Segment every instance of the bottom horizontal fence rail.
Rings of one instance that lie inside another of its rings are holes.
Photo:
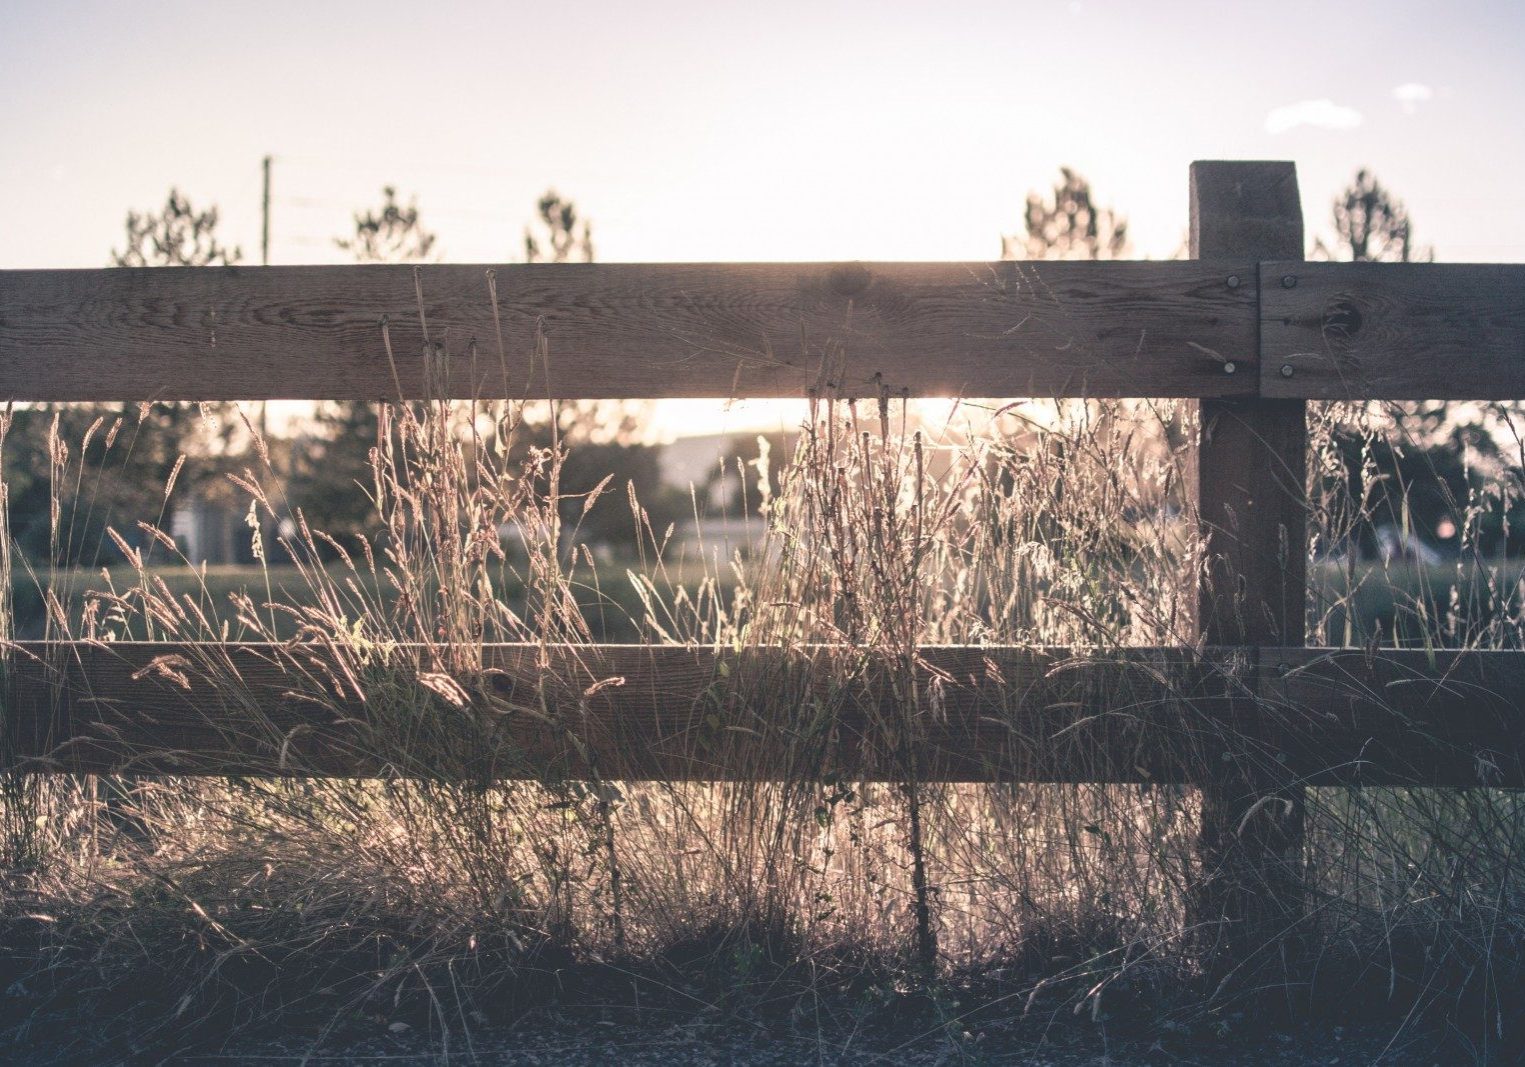
[[[900,657],[844,647],[710,649],[635,645],[454,647],[286,644],[19,642],[4,648],[6,758],[13,768],[37,772],[388,777],[467,781],[585,778],[686,780],[857,779],[994,782],[1201,783],[1242,765],[1257,768],[1256,779],[1316,785],[1525,786],[1525,652],[1442,652],[1300,648],[1135,648],[1098,652],[1008,647],[930,646]]]

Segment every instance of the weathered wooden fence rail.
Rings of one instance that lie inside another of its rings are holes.
[[[420,685],[403,648],[393,677],[371,675],[357,692],[322,652],[259,644],[22,642],[14,647],[8,684],[14,743],[37,770],[153,774],[384,775],[521,779],[588,777],[714,780],[777,776],[895,777],[901,772],[883,735],[901,726],[899,666],[830,646],[723,651],[675,646],[483,646],[474,705],[498,708],[496,721],[465,723],[445,698]],[[1203,767],[1275,764],[1297,785],[1525,786],[1525,655],[1509,652],[1366,651],[1289,648],[1183,650],[1143,647],[1090,656],[1054,648],[929,646],[921,649],[912,684],[935,696],[936,714],[916,717],[922,769],[931,780],[1202,784]],[[378,712],[400,689],[407,694],[404,705]]]
[[[1297,909],[1303,787],[1315,783],[1525,787],[1525,652],[1425,653],[1304,648],[1307,399],[1525,399],[1525,266],[1303,264],[1303,231],[1295,173],[1290,163],[1196,163],[1191,170],[1192,261],[1116,263],[381,266],[0,272],[0,401],[514,398],[901,396],[1187,397],[1202,401],[1196,487],[1210,556],[1200,598],[1200,650],[1142,649],[1085,658],[1036,649],[924,649],[914,692],[937,704],[917,740],[920,773],[945,780],[1176,782],[1201,787],[1203,877],[1197,912],[1258,936]],[[303,650],[273,646],[13,645],[6,650],[5,724],[12,754],[36,770],[167,773],[582,775],[719,779],[820,772],[897,776],[874,735],[896,729],[884,709],[908,698],[886,667],[866,662],[850,687],[818,692],[818,658],[852,650],[489,647],[481,651],[496,700],[536,691],[539,702],[488,730],[440,735],[436,764],[415,766],[357,694],[313,689]],[[744,701],[746,677],[793,697],[783,721],[761,719]],[[832,707],[834,728],[819,733],[821,707]],[[589,698],[581,684],[619,677]]]
[[[1511,399],[1525,394],[1525,267],[1488,265],[1262,264],[1244,257],[1178,262],[1054,262],[696,265],[323,266],[0,271],[0,398],[34,401],[336,399],[391,399],[422,396],[551,398],[802,397],[814,388],[875,396],[881,383],[913,395]],[[432,387],[424,372],[421,301],[432,341],[450,349],[447,370]],[[381,344],[385,319],[397,357],[395,373]],[[549,361],[535,358],[537,330],[549,345]]]

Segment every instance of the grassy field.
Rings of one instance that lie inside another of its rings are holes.
[[[1384,1023],[1403,1041],[1419,1023],[1448,1026],[1491,1056],[1525,1032],[1525,900],[1518,800],[1501,790],[1317,789],[1305,791],[1307,910],[1230,972],[1221,967],[1222,922],[1193,918],[1204,880],[1199,791],[1164,784],[945,784],[922,773],[913,742],[937,727],[946,689],[918,682],[917,649],[928,644],[1065,646],[1085,655],[1191,641],[1203,552],[1193,515],[1179,503],[1183,409],[1071,405],[1043,421],[935,447],[885,405],[824,405],[777,484],[757,485],[771,527],[766,549],[735,566],[661,560],[650,530],[634,559],[600,562],[563,544],[553,452],[532,455],[471,436],[498,422],[445,405],[396,412],[397,454],[382,457],[376,557],[334,562],[317,534],[304,537],[291,567],[191,571],[135,565],[60,582],[51,624],[31,580],[13,567],[16,636],[304,639],[280,654],[288,698],[355,719],[374,765],[409,771],[383,778],[165,778],[128,781],[4,774],[0,940],[7,989],[0,1034],[17,1056],[84,1059],[110,1046],[158,1059],[278,1032],[308,1050],[385,1033],[456,1051],[528,1016],[670,1021],[800,1035],[878,1035],[884,1057],[914,1036],[946,1061],[980,1061],[982,1036],[1067,1028],[1163,1043],[1259,1034],[1285,1020]],[[775,772],[738,781],[570,779],[544,766],[522,782],[477,773],[474,757],[520,723],[549,724],[575,746],[585,740],[581,704],[552,716],[546,693],[598,689],[547,660],[532,683],[502,686],[474,653],[485,640],[586,646],[621,640],[792,649],[832,645],[806,687],[765,671],[736,671],[712,685],[693,728],[715,743],[760,735]],[[1520,606],[1509,571],[1318,567],[1311,582],[1324,633],[1314,640],[1515,647]],[[217,687],[219,729],[282,736],[236,670],[212,656],[191,666]],[[819,759],[821,738],[867,716],[883,780],[855,781]],[[900,698],[860,708],[851,700],[867,663],[885,671]],[[1226,730],[1200,742],[1277,767],[1249,741]],[[1025,697],[1008,685],[998,715],[1020,742]],[[503,527],[519,529],[519,555],[501,553]]]
[[[1364,646],[1374,640],[1386,647],[1469,647],[1483,641],[1485,647],[1523,647],[1525,640],[1518,627],[1525,587],[1525,560],[1503,560],[1434,564],[1403,562],[1316,563],[1308,569],[1313,620],[1311,644]]]

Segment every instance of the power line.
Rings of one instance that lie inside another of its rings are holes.
[[[373,175],[387,172],[467,174],[476,176],[525,178],[529,172],[525,167],[499,167],[484,165],[425,163],[377,163],[310,156],[292,156],[282,155],[282,161],[336,171]]]

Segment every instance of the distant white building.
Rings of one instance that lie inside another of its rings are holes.
[[[249,548],[249,530],[242,518],[226,506],[198,497],[194,497],[187,502],[175,508],[171,517],[170,532],[188,561],[194,565],[205,562],[214,565],[248,562],[253,556]],[[240,546],[239,532],[244,535]]]
[[[757,434],[735,433],[682,436],[662,447],[660,463],[663,482],[693,496],[698,512],[680,523],[674,538],[682,545],[720,551],[726,556],[737,550],[749,552],[760,543],[767,528],[758,512]],[[777,434],[764,435],[774,463],[786,459],[796,436],[792,433],[781,437]]]

